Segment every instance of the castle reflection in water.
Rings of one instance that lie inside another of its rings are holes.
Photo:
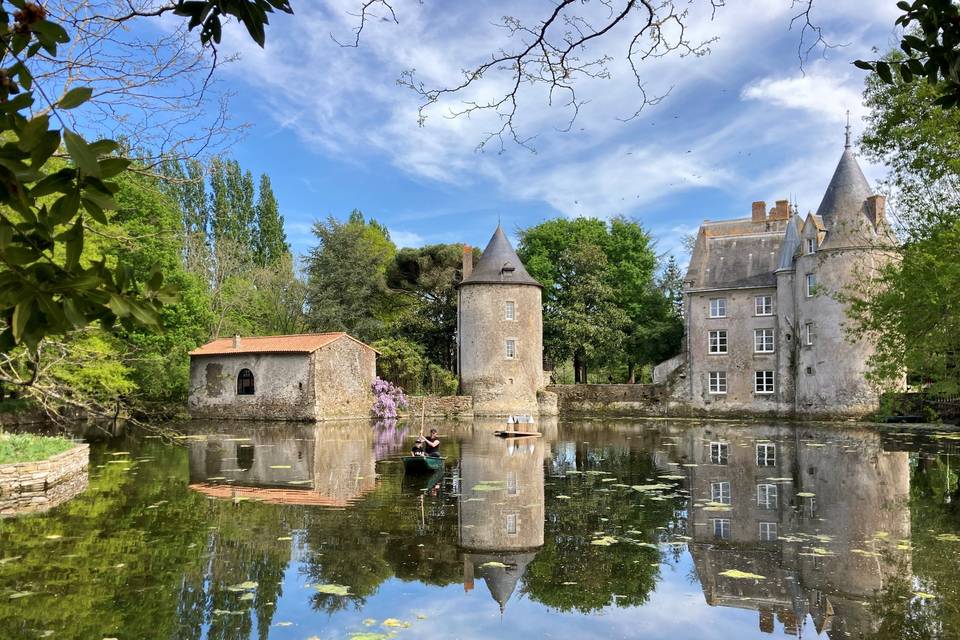
[[[473,424],[443,427],[446,476],[438,486],[456,498],[457,538],[464,590],[473,598],[476,581],[482,580],[501,612],[522,586],[522,579],[544,545],[545,523],[552,506],[545,498],[545,473],[555,475],[583,463],[584,447],[646,451],[651,455],[661,481],[673,481],[687,500],[676,515],[707,605],[754,610],[760,631],[799,635],[809,623],[832,639],[864,637],[876,629],[867,603],[893,576],[910,576],[909,453],[883,450],[879,433],[863,428],[713,424],[648,425],[548,422],[538,425],[544,437],[504,440],[491,435],[500,423],[479,420]],[[410,445],[407,431],[399,427],[359,428],[356,422],[312,427],[277,426],[242,432],[212,429],[190,442],[190,487],[215,498],[350,508],[378,486],[378,461],[401,454]],[[748,580],[723,574],[733,569],[764,577]]]

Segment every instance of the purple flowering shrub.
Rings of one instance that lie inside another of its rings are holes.
[[[386,380],[376,377],[372,384],[372,388],[375,399],[372,411],[375,418],[380,419],[395,419],[398,414],[398,410],[406,409],[408,405],[407,397],[401,388]]]

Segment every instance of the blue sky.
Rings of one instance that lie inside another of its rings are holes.
[[[693,232],[702,220],[748,216],[752,200],[796,199],[801,211],[815,210],[842,150],[845,110],[851,110],[855,134],[861,130],[863,74],[849,62],[896,45],[894,1],[854,0],[816,3],[814,15],[829,41],[844,46],[813,55],[801,69],[797,56],[799,28],[790,29],[791,0],[745,0],[719,10],[714,19],[696,3],[689,17],[691,39],[717,38],[708,57],[671,57],[643,63],[640,70],[651,92],[671,94],[630,122],[620,120],[632,112],[639,96],[622,56],[630,34],[625,30],[614,31],[591,52],[613,56],[610,79],[580,82],[580,97],[588,99],[570,133],[557,131],[570,115],[565,108],[548,106],[542,91],[525,89],[520,97],[520,132],[535,136],[536,154],[515,146],[479,152],[475,148],[491,125],[490,120],[444,118],[444,104],[432,108],[423,127],[417,125],[417,96],[395,83],[402,71],[414,67],[429,86],[445,86],[459,79],[459,71],[512,44],[493,23],[509,13],[531,20],[551,9],[548,1],[462,3],[401,0],[394,4],[400,24],[378,20],[368,24],[359,48],[340,48],[330,36],[349,38],[355,19],[356,0],[294,2],[296,15],[273,17],[263,52],[236,32],[228,34],[228,45],[241,59],[222,68],[221,81],[233,92],[232,113],[252,126],[231,151],[245,168],[270,174],[284,214],[289,240],[299,253],[312,246],[311,221],[330,215],[343,217],[356,207],[386,224],[398,245],[415,246],[436,242],[466,242],[484,247],[499,217],[509,231],[559,215],[632,216],[654,233],[661,251],[682,254],[682,235]],[[500,79],[491,76],[478,95],[496,91]],[[874,185],[885,171],[862,163]]]

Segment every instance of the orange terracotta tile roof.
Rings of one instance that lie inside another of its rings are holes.
[[[333,333],[324,333],[270,336],[240,336],[240,348],[234,348],[234,337],[216,339],[191,351],[189,355],[194,356],[251,353],[311,353],[345,337],[369,349],[373,348],[343,332]]]

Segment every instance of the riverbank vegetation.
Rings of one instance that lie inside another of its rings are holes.
[[[30,434],[12,434],[0,432],[0,464],[27,462],[44,460],[64,452],[72,448],[75,444],[66,438],[41,436]]]

